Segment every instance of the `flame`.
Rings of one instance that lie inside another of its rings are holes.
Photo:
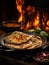
[[[49,27],[45,27],[45,31],[48,32],[49,32]]]
[[[38,11],[34,22],[33,25],[35,29],[40,27],[39,23],[40,23],[39,17],[39,13]]]
[[[20,17],[18,18],[18,22],[22,22],[22,16],[23,18],[22,14],[23,15],[22,11],[23,13],[22,7],[24,2],[22,1],[24,0],[16,0],[16,5],[17,9],[20,14]]]
[[[29,12],[35,12],[35,7],[34,6],[32,7],[28,5],[26,10]]]
[[[42,24],[43,26],[43,30],[46,30],[44,31],[49,32],[49,20],[47,20],[48,18],[48,14],[46,13],[44,14],[43,15],[43,20]]]
[[[47,22],[47,26],[49,26],[49,19]]]
[[[29,21],[26,25],[26,28],[25,29],[27,30],[31,28],[32,28],[33,24],[32,20],[30,23]]]
[[[20,17],[18,18],[18,22],[21,22],[21,28],[20,29],[25,29],[26,30],[30,29],[30,28],[34,28],[34,29],[40,28],[41,23],[42,23],[42,30],[49,31],[49,20],[47,21],[48,18],[48,14],[43,12],[42,16],[43,15],[43,19],[41,20],[42,22],[40,22],[40,16],[41,14],[39,13],[39,11],[37,11],[37,13],[35,14],[36,10],[34,6],[30,6],[29,4],[27,7],[26,6],[24,8],[26,8],[24,10],[22,8],[24,4],[24,0],[16,0],[16,6],[19,13],[20,15]],[[36,15],[36,16],[35,16]],[[25,17],[26,16],[26,17]]]
[[[18,22],[22,22],[22,18],[23,20],[22,15],[22,13],[18,20]]]
[[[22,0],[16,0],[16,2],[17,10],[20,12],[18,13],[22,13]]]

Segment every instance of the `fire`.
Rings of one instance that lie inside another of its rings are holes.
[[[49,26],[49,19],[47,22],[47,26]]]
[[[49,32],[49,19],[47,22],[47,26],[45,27],[45,31],[48,32]]]
[[[38,11],[34,22],[33,25],[35,29],[40,27],[39,23],[40,23],[39,17],[39,13]]]
[[[20,12],[18,13],[22,13],[22,0],[16,0],[16,2],[17,10]]]
[[[22,11],[23,13],[22,7],[24,2],[22,1],[24,0],[16,0],[16,5],[17,9],[20,14],[20,16],[18,20],[18,22],[22,22],[22,13],[23,15]]]
[[[49,27],[45,27],[45,31],[48,32],[49,32]]]
[[[18,20],[18,22],[22,22],[22,14],[21,14]]]
[[[16,7],[19,13],[20,13],[20,17],[18,18],[18,22],[22,23],[20,24],[21,25],[21,28],[20,29],[24,29],[24,30],[27,30],[31,28],[34,28],[34,29],[40,28],[40,27],[42,28],[42,30],[49,31],[49,19],[48,19],[48,14],[43,12],[43,11],[42,14],[39,13],[39,11],[36,11],[35,7],[33,6],[28,5],[28,6],[24,6],[24,10],[22,9],[24,4],[24,0],[16,0]],[[40,23],[40,15],[42,15],[41,19],[42,18]],[[41,24],[42,24],[42,27],[41,27]],[[37,13],[36,13],[37,12]]]
[[[44,19],[42,23],[43,27],[43,30],[46,30],[44,31],[49,32],[49,25],[48,14],[46,12],[44,16],[43,14],[43,19]]]
[[[35,12],[35,7],[34,6],[32,7],[28,5],[26,9],[27,13],[28,11],[29,16],[30,14]]]
[[[32,28],[33,22],[29,22],[26,24],[26,28],[25,29],[27,30],[31,28]]]

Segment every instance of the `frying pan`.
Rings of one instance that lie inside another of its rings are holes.
[[[11,51],[15,52],[13,53],[22,54],[32,54],[42,50],[43,49],[49,45],[47,43],[46,45],[47,39],[45,37],[38,34],[31,34],[33,35],[37,35],[41,37],[43,42],[41,46],[38,46],[34,48],[28,49],[21,49],[15,48],[17,49],[13,48],[10,47],[6,46],[5,45],[3,39],[5,37],[9,35],[10,34],[12,33],[8,33],[3,35],[0,37],[0,39],[1,45],[5,47],[9,48],[8,52]],[[30,33],[29,34],[30,36]],[[6,51],[7,51],[7,50],[6,49]]]

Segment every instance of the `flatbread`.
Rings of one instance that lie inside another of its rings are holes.
[[[3,40],[7,42],[7,43],[20,44],[21,44],[28,41],[32,36],[22,32],[21,32],[16,31],[12,33],[4,38]]]
[[[31,45],[28,49],[36,48],[41,46],[43,42],[40,36],[36,35],[33,35],[31,39],[32,41],[32,47]]]
[[[36,48],[41,46],[43,42],[42,37],[41,37],[37,35],[29,35],[25,33],[16,31],[14,32],[9,35],[3,38],[5,39],[2,40],[6,41],[4,43],[5,46],[11,47],[9,48],[22,49],[31,49]]]
[[[8,43],[4,43],[6,47],[7,46],[11,48],[20,49],[26,49],[32,46],[32,41],[30,39],[29,41],[23,44],[19,45],[12,44]]]

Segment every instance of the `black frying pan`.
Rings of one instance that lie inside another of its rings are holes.
[[[29,54],[40,51],[41,50],[48,46],[49,45],[45,42],[47,42],[46,38],[38,34],[34,34],[32,35],[37,35],[41,37],[43,42],[44,43],[40,46],[34,47],[36,48],[26,49],[19,49],[15,48],[17,49],[11,48],[9,47],[4,45],[4,43],[3,38],[12,33],[8,33],[8,34],[3,35],[0,37],[0,41],[2,46],[5,47],[9,48],[9,50],[4,50],[7,51],[12,51],[17,53],[18,54]],[[30,34],[30,33],[29,32],[29,34]]]

